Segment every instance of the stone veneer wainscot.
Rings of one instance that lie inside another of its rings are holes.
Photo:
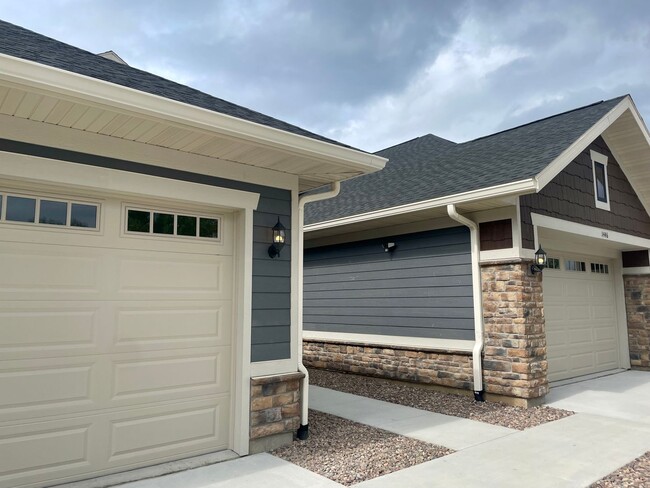
[[[631,367],[634,369],[650,370],[650,275],[632,275],[624,277],[625,297],[627,320],[627,325]]]

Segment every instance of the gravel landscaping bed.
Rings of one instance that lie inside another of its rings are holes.
[[[650,452],[646,452],[645,454],[602,479],[591,485],[590,488],[650,488]]]
[[[488,402],[475,402],[474,397],[444,393],[428,388],[411,384],[352,374],[310,369],[310,383],[314,385],[385,401],[443,414],[470,419],[520,430],[536,426],[572,415],[574,412],[548,407],[523,408]]]
[[[305,441],[295,441],[290,445],[270,452],[274,455],[347,486],[371,479],[433,459],[452,453],[452,450],[399,435],[320,412],[309,410],[309,438]]]

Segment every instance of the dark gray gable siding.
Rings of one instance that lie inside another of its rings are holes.
[[[578,223],[646,238],[650,238],[650,218],[616,160],[602,137],[599,137],[591,144],[572,162],[538,193],[520,197],[523,246],[530,249],[534,248],[534,237],[531,213],[535,213]],[[608,157],[607,167],[610,204],[610,211],[599,209],[595,206],[591,149]]]
[[[290,358],[290,320],[291,298],[290,294],[291,266],[291,192],[286,190],[144,164],[20,142],[0,139],[0,151],[11,152],[114,169],[227,188],[259,193],[260,197],[258,208],[254,213],[252,334],[252,361],[258,361]],[[270,259],[267,251],[271,241],[271,229],[279,217],[287,230],[287,244],[278,258]]]
[[[375,239],[305,250],[304,269],[304,328],[307,330],[450,339],[472,339],[474,335],[470,242],[467,227],[458,227],[397,236],[387,239]],[[381,243],[394,240],[398,247],[392,254],[384,251]]]
[[[147,72],[125,65],[34,32],[16,25],[0,20],[0,52],[8,55],[108,82],[177,101],[234,117],[343,147],[351,147],[258,112],[209,95],[200,91]]]

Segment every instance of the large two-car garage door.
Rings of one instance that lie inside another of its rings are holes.
[[[0,219],[0,487],[39,486],[141,466],[227,448],[230,443],[232,298],[232,220],[229,214],[208,209],[178,206],[167,202],[134,202],[116,198],[97,199],[24,190],[2,192]]]
[[[619,353],[617,315],[613,268],[612,262],[606,259],[562,254],[549,252],[549,268],[543,271],[544,308],[546,327],[549,381],[555,381],[619,368]]]

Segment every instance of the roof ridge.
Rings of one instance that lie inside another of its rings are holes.
[[[477,141],[515,130],[541,122],[547,120],[585,109],[618,99],[622,99],[630,95],[628,94],[623,95],[606,100],[602,100],[590,104],[565,111],[545,117],[523,124],[490,134],[483,136],[461,143],[464,144]]]
[[[438,140],[454,145],[458,145],[458,143],[441,137],[431,133],[428,133],[421,136],[418,136],[406,141],[401,142],[381,149],[372,154],[378,154],[384,151],[398,147],[426,137],[432,137]]]

